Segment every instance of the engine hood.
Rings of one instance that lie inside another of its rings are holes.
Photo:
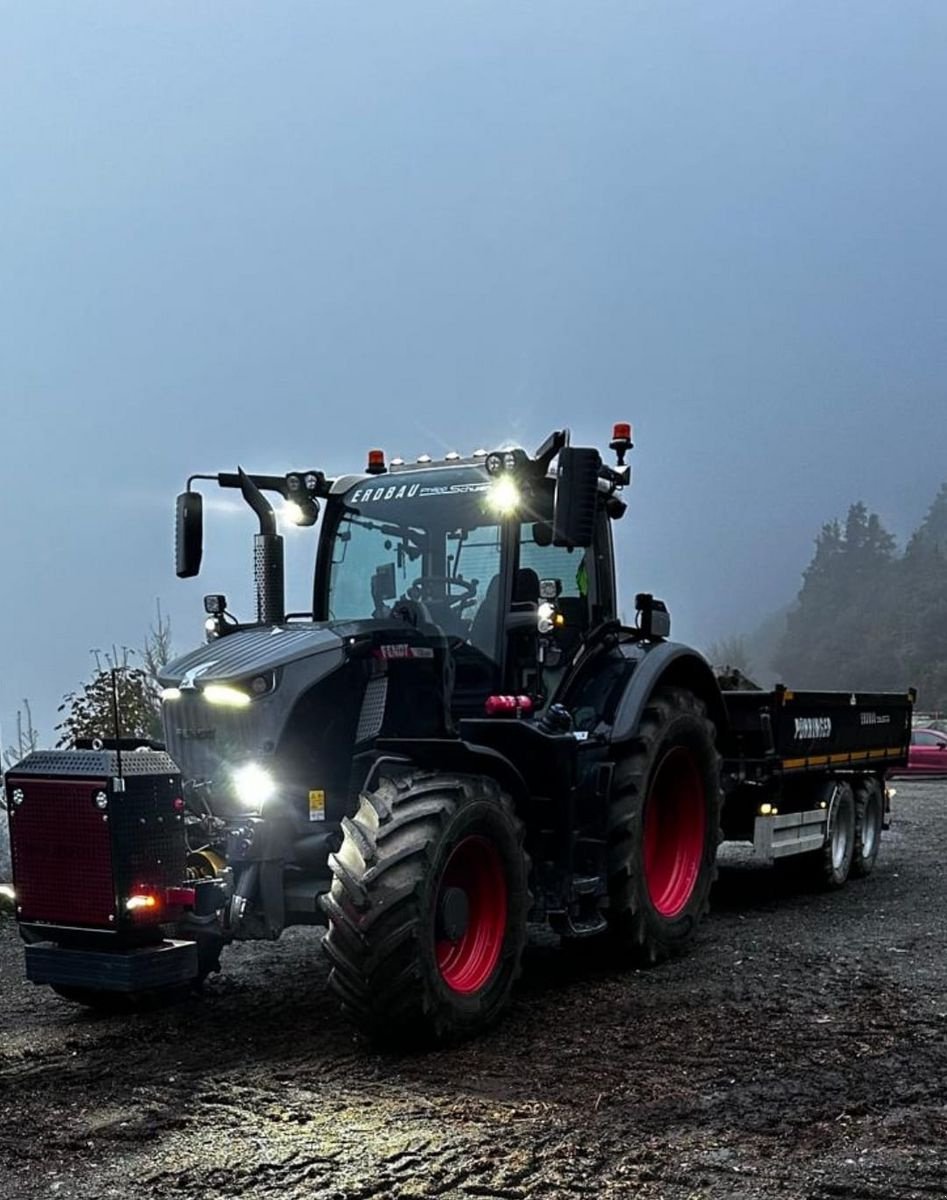
[[[161,672],[160,682],[163,687],[177,687],[186,691],[208,683],[233,683],[258,673],[273,670],[318,654],[334,654],[336,666],[342,659],[343,640],[326,625],[280,626],[249,629],[227,635],[198,648],[166,665]]]
[[[341,666],[345,658],[342,638],[324,625],[258,627],[228,634],[173,661],[164,668],[159,679],[164,688],[177,690],[162,702],[162,719],[167,747],[186,779],[216,780],[219,785],[239,763],[271,757],[298,700]],[[258,675],[268,676],[271,688],[244,707],[232,708],[209,703],[202,690],[209,684],[246,685]]]

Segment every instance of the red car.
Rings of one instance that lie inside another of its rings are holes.
[[[908,764],[906,768],[900,768],[891,773],[897,775],[906,774],[942,775],[947,776],[947,734],[934,729],[919,729],[912,730],[909,752]]]

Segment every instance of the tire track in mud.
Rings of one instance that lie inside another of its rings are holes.
[[[901,785],[898,800],[908,810],[895,837],[886,838],[877,874],[832,896],[808,896],[769,872],[723,871],[713,913],[691,954],[651,972],[619,973],[593,960],[574,962],[547,939],[531,944],[522,986],[507,1020],[482,1040],[422,1056],[379,1055],[360,1045],[334,1011],[315,937],[294,931],[282,945],[240,945],[225,958],[226,976],[210,980],[203,1000],[127,1017],[91,1018],[20,980],[20,951],[11,922],[0,922],[0,1197],[125,1198],[131,1179],[142,1196],[343,1200],[436,1196],[534,1200],[573,1195],[609,1198],[805,1197],[809,1200],[914,1200],[947,1194],[947,884],[942,867],[947,849],[947,789]]]

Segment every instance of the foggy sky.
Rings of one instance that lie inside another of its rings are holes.
[[[920,520],[947,468],[947,165],[947,7],[942,0],[652,3],[537,0],[318,2],[8,0],[0,5],[0,407],[2,414],[0,713],[8,742],[18,699],[31,696],[47,736],[58,697],[88,674],[90,647],[139,643],[160,596],[182,650],[200,639],[202,592],[226,590],[238,612],[251,612],[251,516],[211,513],[203,577],[183,584],[172,573],[172,503],[188,472],[226,468],[358,470],[370,445],[408,457],[520,441],[532,450],[557,425],[572,425],[574,443],[606,442],[613,420],[632,420],[638,436],[629,514],[616,530],[624,596],[646,588],[669,601],[677,637],[698,642],[747,628],[793,595],[819,525],[862,497],[901,538]],[[306,535],[293,534],[293,607],[305,607]]]

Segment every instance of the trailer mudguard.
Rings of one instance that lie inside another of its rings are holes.
[[[706,704],[709,717],[715,724],[719,741],[729,725],[720,687],[707,660],[691,647],[671,642],[644,643],[640,642],[626,642],[621,645],[621,652],[633,666],[616,710],[612,733],[612,743],[622,743],[634,737],[639,727],[643,712],[651,695],[659,686],[675,686],[689,690]]]

